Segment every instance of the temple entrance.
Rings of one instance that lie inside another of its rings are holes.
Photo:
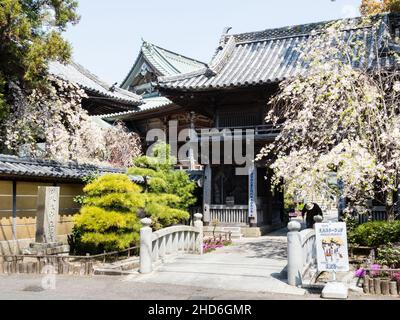
[[[248,176],[240,176],[236,175],[236,167],[232,165],[223,165],[212,168],[212,205],[229,205],[227,206],[241,205],[243,206],[248,205]]]
[[[235,165],[220,165],[218,166],[207,166],[205,171],[204,200],[204,222],[208,225],[213,222],[221,225],[241,227],[261,227],[265,226],[280,227],[282,223],[283,194],[280,190],[271,191],[271,174],[267,168],[263,167],[254,167],[249,168],[249,175],[237,175]]]

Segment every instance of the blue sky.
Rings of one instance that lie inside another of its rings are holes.
[[[74,59],[81,64],[111,84],[116,82],[120,83],[126,75],[136,58],[141,45],[141,38],[176,52],[207,62],[209,61],[214,52],[223,29],[227,26],[232,26],[231,33],[255,31],[271,28],[333,19],[358,15],[358,6],[362,0],[204,0],[200,1],[186,0],[80,0],[79,12],[81,16],[81,22],[76,26],[71,26],[64,36],[72,43],[74,51]]]

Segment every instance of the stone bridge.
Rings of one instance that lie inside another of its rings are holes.
[[[261,293],[266,292],[270,293],[304,295],[306,291],[302,289],[288,285],[286,272],[285,268],[287,264],[287,228],[261,238],[248,238],[235,241],[232,246],[225,247],[214,252],[201,255],[183,253],[169,256],[150,273],[142,274],[134,274],[127,277],[127,281],[142,283],[179,285],[226,290],[257,292]]]

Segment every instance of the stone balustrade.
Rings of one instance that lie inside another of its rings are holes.
[[[287,235],[288,241],[288,268],[287,272],[288,276],[288,284],[294,286],[302,286],[303,278],[309,269],[316,261],[316,242],[315,231],[312,229],[308,229],[301,231],[301,224],[296,221],[291,221],[288,225],[289,231]]]
[[[155,264],[162,262],[169,256],[174,256],[185,253],[192,254],[203,254],[203,229],[202,214],[194,214],[194,226],[174,226],[153,232],[150,226],[151,226],[152,220],[147,218],[140,220],[143,226],[140,231],[140,273],[145,274],[151,273]]]

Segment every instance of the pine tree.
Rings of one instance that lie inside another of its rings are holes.
[[[360,9],[362,15],[372,15],[387,12],[395,13],[399,13],[400,11],[400,0],[362,0],[362,3]]]
[[[144,207],[145,203],[144,196],[140,187],[129,180],[128,176],[121,174],[107,174],[96,179],[84,188],[85,195],[80,213],[74,217],[75,227],[74,232],[77,238],[78,242],[88,247],[97,252],[119,250],[125,249],[138,243],[139,239],[140,223],[138,216],[139,209]]]
[[[153,228],[158,229],[179,223],[189,218],[188,208],[197,201],[193,194],[196,187],[194,182],[190,181],[189,175],[183,171],[174,170],[173,164],[174,160],[170,155],[170,146],[164,143],[158,143],[153,149],[153,156],[143,156],[134,160],[134,166],[128,170],[128,174],[143,176],[146,182],[145,190],[146,200],[145,210],[146,214],[150,216],[153,222]]]
[[[80,20],[76,10],[78,5],[76,0],[0,0],[0,119],[6,115],[13,102],[13,93],[9,84],[13,83],[27,91],[41,82],[47,69],[47,63],[51,60],[68,61],[71,55],[71,48],[69,43],[63,39],[61,34],[65,31],[68,24],[75,24]]]

